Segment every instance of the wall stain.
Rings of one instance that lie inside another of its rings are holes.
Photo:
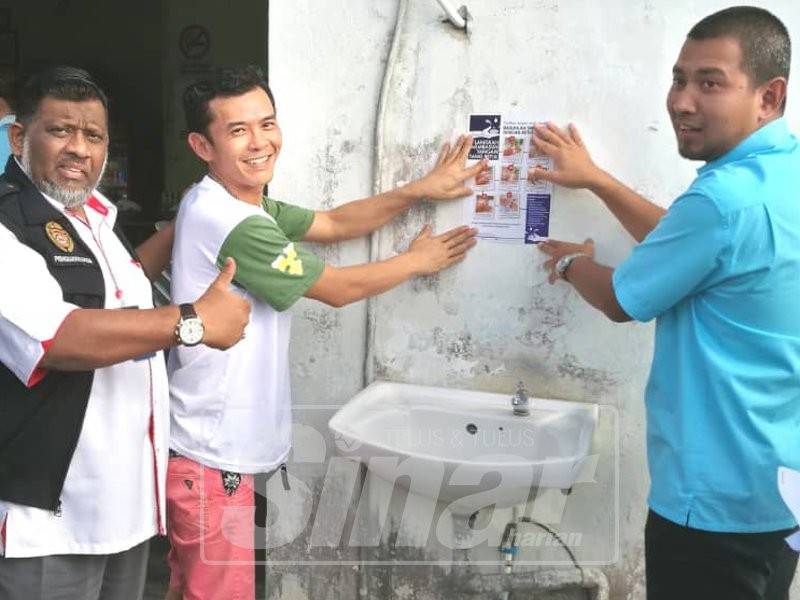
[[[322,344],[328,344],[336,333],[342,328],[340,314],[337,310],[329,309],[307,309],[302,312],[303,319],[310,323],[312,327],[312,332],[315,342]]]
[[[569,290],[555,291],[556,297],[554,298],[549,284],[543,283],[534,288],[534,294],[529,307],[515,307],[510,309],[520,323],[529,323],[530,327],[515,338],[521,345],[532,348],[539,348],[545,351],[545,357],[549,358],[553,354],[559,334],[557,331],[565,326],[569,320],[567,299],[569,295]]]
[[[580,365],[576,356],[570,353],[566,353],[560,359],[557,365],[557,371],[560,376],[580,381],[588,389],[597,394],[608,393],[609,389],[617,385],[617,379],[610,374],[602,370],[586,367]]]
[[[347,163],[343,159],[358,147],[358,143],[347,139],[337,143],[337,139],[343,134],[339,129],[329,128],[326,133],[327,142],[321,150],[316,153],[313,159],[314,172],[316,176],[316,187],[320,190],[321,196],[319,206],[323,211],[334,207],[334,196],[340,184],[340,176],[348,171]]]

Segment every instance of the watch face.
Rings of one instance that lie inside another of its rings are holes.
[[[179,326],[179,338],[184,345],[190,346],[198,344],[202,340],[204,333],[204,328],[201,320],[197,318],[190,318],[182,321]]]

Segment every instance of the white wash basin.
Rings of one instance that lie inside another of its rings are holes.
[[[363,462],[372,473],[391,483],[396,483],[426,497],[448,503],[453,512],[464,513],[492,505],[502,508],[525,502],[533,488],[545,487],[567,489],[573,485],[588,455],[598,414],[598,405],[530,398],[530,416],[514,416],[510,395],[384,382],[376,382],[364,389],[339,410],[329,422],[339,455]]]

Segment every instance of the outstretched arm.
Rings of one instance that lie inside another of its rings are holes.
[[[624,311],[617,300],[612,281],[613,269],[595,262],[594,257],[594,241],[588,238],[583,244],[578,244],[551,240],[540,242],[538,248],[550,257],[543,265],[549,272],[549,281],[552,285],[562,278],[569,282],[590,305],[604,313],[608,318],[615,322],[623,322],[630,321],[631,317]],[[572,261],[562,276],[556,272],[556,265],[563,256],[578,254],[582,255]]]
[[[415,276],[433,274],[454,265],[464,259],[467,253],[476,243],[474,237],[477,231],[464,226],[456,228],[436,236],[431,235],[431,226],[425,226],[406,252],[387,260],[348,267],[337,268],[326,265],[321,275],[314,285],[307,290],[305,296],[318,300],[331,306],[338,307],[385,292]]]
[[[464,182],[478,173],[483,166],[484,160],[469,168],[464,167],[472,142],[471,136],[461,136],[452,148],[448,143],[444,144],[434,168],[425,176],[399,188],[367,198],[350,202],[329,211],[318,211],[315,215],[314,222],[303,237],[304,241],[329,243],[363,236],[379,228],[423,199],[442,201],[460,198],[471,193],[471,189],[465,186]]]
[[[175,327],[179,319],[179,310],[177,306],[141,310],[75,309],[66,317],[40,363],[40,368],[54,370],[75,371],[96,369],[132,359],[176,345]],[[232,259],[207,290],[194,304],[197,313],[203,321],[205,331],[202,343],[215,348],[226,349],[239,341],[248,322],[250,309],[249,303],[229,288],[237,267]]]
[[[588,189],[598,196],[631,235],[639,242],[654,228],[666,211],[643,197],[617,180],[608,173],[595,165],[576,127],[570,123],[567,133],[552,123],[548,123],[544,126],[536,125],[532,141],[538,150],[554,160],[555,168],[552,172],[539,168],[532,168],[529,172],[529,178],[550,181],[563,187]]]

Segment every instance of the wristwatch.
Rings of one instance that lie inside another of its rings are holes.
[[[193,305],[189,303],[179,305],[180,317],[175,329],[175,335],[179,344],[185,346],[194,346],[199,344],[202,340],[204,336],[204,326],[202,321],[195,311]]]
[[[566,279],[565,275],[567,270],[572,262],[577,258],[582,257],[590,257],[587,254],[580,252],[576,253],[568,254],[562,257],[557,261],[554,269],[559,278]]]

